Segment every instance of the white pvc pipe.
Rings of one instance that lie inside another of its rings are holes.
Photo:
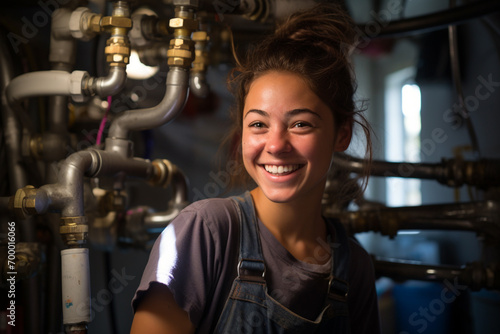
[[[49,71],[41,71],[25,73],[12,79],[6,89],[6,95],[10,104],[15,103],[27,98],[42,96],[54,96],[58,95],[71,96],[76,100],[83,97],[82,92],[82,82],[88,74],[84,71],[75,71],[71,73],[64,71],[51,70]]]
[[[90,279],[89,256],[89,250],[86,248],[75,248],[61,251],[62,267],[62,291],[63,313],[63,322],[65,325],[82,323],[90,323]]]

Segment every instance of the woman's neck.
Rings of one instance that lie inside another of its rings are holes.
[[[257,215],[262,222],[270,231],[279,242],[293,255],[299,260],[303,260],[309,258],[314,255],[316,258],[318,253],[329,253],[331,249],[323,247],[326,244],[327,228],[321,214],[321,197],[315,196],[311,196],[306,199],[302,199],[286,203],[276,203],[269,200],[259,188],[256,188],[251,192],[255,206]]]

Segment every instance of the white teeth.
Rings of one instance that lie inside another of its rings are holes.
[[[275,174],[280,174],[292,172],[298,169],[299,167],[299,165],[279,165],[281,166],[273,165],[264,165],[265,170],[270,173]]]

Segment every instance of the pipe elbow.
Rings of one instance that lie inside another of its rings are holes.
[[[117,66],[110,67],[108,75],[104,77],[95,78],[92,83],[92,87],[91,90],[96,94],[103,98],[114,95],[119,92],[124,88],[127,78],[126,71],[125,67]]]
[[[206,80],[206,76],[204,72],[194,72],[196,73],[191,73],[189,85],[191,92],[196,96],[201,98],[205,98],[208,97],[209,93],[209,86]]]
[[[175,67],[171,67],[167,75],[166,84],[166,91],[162,100],[157,106],[150,108],[134,110],[128,110],[116,118],[111,125],[108,138],[127,139],[129,131],[137,131],[155,128],[166,124],[173,120],[182,110],[186,101],[188,94],[189,76],[189,72],[183,68]]]

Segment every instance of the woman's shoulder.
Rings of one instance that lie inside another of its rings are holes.
[[[237,212],[234,201],[230,198],[210,198],[197,201],[192,203],[182,210],[181,214],[197,215],[208,220],[223,220],[229,218],[236,218]]]
[[[190,229],[194,233],[199,233],[195,230],[210,230],[211,234],[225,234],[235,232],[233,231],[237,226],[239,221],[238,214],[234,201],[230,198],[211,198],[197,201],[192,203],[183,209],[173,221],[171,224],[178,229]]]

